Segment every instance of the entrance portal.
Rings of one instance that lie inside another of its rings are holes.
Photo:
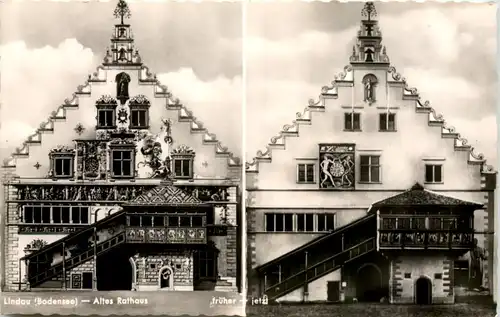
[[[382,296],[382,278],[380,269],[376,265],[372,264],[365,264],[358,269],[356,281],[356,296],[358,301],[369,302],[379,302]]]
[[[130,260],[130,255],[121,253],[119,248],[97,258],[96,268],[97,274],[96,273],[97,281],[97,289],[100,291],[125,290],[132,290],[133,276],[133,269]]]
[[[428,305],[432,303],[432,284],[429,278],[425,277],[420,277],[415,283],[415,300],[416,304],[424,305]]]

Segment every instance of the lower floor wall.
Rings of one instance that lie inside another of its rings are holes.
[[[453,281],[453,260],[444,255],[428,255],[424,256],[414,255],[406,255],[393,258],[390,262],[390,290],[389,299],[391,303],[406,303],[437,304],[450,304],[454,303]]]
[[[437,254],[391,255],[385,256],[380,253],[373,253],[363,257],[308,283],[307,288],[300,287],[277,299],[278,302],[350,302],[354,301],[375,302],[385,302],[397,304],[454,304],[456,295],[469,296],[479,295],[475,292],[468,294],[455,294],[454,281],[454,257],[450,257],[446,254]],[[249,275],[249,289],[260,289],[260,294],[249,294],[253,296],[263,296],[263,284],[254,273]]]

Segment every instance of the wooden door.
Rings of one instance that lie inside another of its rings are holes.
[[[336,302],[340,301],[340,282],[338,281],[328,281],[327,284],[327,300],[331,302]]]

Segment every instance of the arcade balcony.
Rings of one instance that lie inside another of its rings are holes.
[[[474,228],[473,223],[474,211],[483,207],[482,205],[438,194],[424,189],[420,184],[416,184],[409,190],[405,192],[378,202],[372,205],[370,212],[376,212],[378,220],[377,225],[378,233],[377,242],[380,251],[414,250],[446,250],[460,253],[466,252],[474,247]]]

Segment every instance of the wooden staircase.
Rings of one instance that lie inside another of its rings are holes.
[[[28,281],[31,288],[36,287],[45,282],[61,274],[66,270],[69,270],[85,262],[94,257],[94,255],[99,256],[120,245],[126,242],[125,230],[120,231],[111,237],[94,245],[82,249],[75,255],[71,255],[65,258],[61,254],[61,261],[53,265],[52,261],[54,253],[58,252],[62,252],[65,247],[70,247],[83,241],[88,242],[96,230],[104,228],[111,222],[119,220],[124,217],[124,212],[120,211],[81,230],[52,243],[37,251],[22,258],[28,263]]]
[[[264,293],[271,300],[277,299],[297,289],[338,269],[347,263],[376,250],[376,215],[370,214],[313,240],[294,250],[282,256],[256,268],[260,277],[264,279]]]

